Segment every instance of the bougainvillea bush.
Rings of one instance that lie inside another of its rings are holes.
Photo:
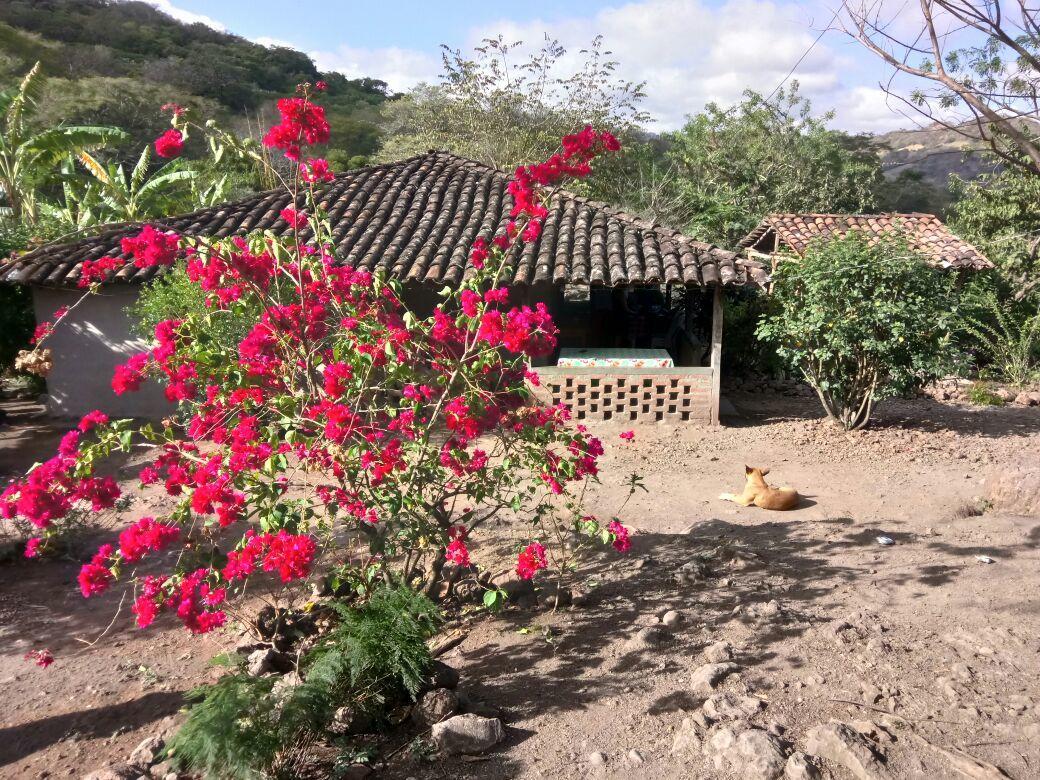
[[[81,283],[89,294],[125,261],[141,267],[183,265],[188,278],[207,294],[205,308],[155,326],[154,347],[117,368],[111,383],[115,394],[132,393],[150,378],[162,381],[172,412],[162,423],[139,425],[92,411],[63,439],[58,453],[1,494],[0,513],[36,529],[25,551],[30,558],[45,552],[71,512],[88,504],[96,512],[112,507],[121,488],[98,468],[112,452],[127,451],[142,438],[156,446],[138,476],[141,485],[160,484],[177,502],[171,512],[139,518],[85,562],[78,578],[84,597],[101,597],[120,577],[135,580],[134,614],[142,627],[171,612],[192,632],[205,633],[225,623],[228,600],[257,577],[281,586],[329,574],[362,590],[374,581],[400,581],[432,593],[446,566],[470,568],[470,544],[477,532],[502,533],[492,521],[506,513],[524,523],[526,538],[516,550],[516,574],[528,580],[551,566],[565,566],[575,532],[625,551],[629,533],[616,518],[602,521],[582,514],[576,497],[587,480],[595,477],[603,445],[580,426],[569,426],[567,408],[540,405],[530,389],[538,381],[528,362],[555,349],[557,331],[545,306],[511,306],[503,281],[505,258],[513,243],[537,239],[553,187],[589,174],[595,157],[618,148],[612,135],[588,127],[563,139],[561,150],[547,161],[519,168],[508,186],[515,205],[509,226],[473,241],[470,276],[456,289],[447,290],[430,318],[419,318],[404,308],[398,284],[343,264],[332,248],[330,220],[318,205],[322,185],[334,177],[325,161],[306,156],[307,146],[329,142],[329,129],[314,86],[304,85],[296,96],[278,101],[282,121],[268,132],[263,143],[289,158],[291,174],[282,181],[296,199],[281,215],[290,230],[282,238],[268,232],[222,240],[183,237],[148,226],[122,242],[126,257],[86,262]],[[160,154],[175,156],[188,132],[210,132],[173,108],[173,129],[157,141]],[[174,567],[162,574],[135,575],[138,565],[164,550],[176,550]],[[229,342],[221,322],[236,320],[246,336]],[[61,324],[60,319],[39,328],[39,342]]]

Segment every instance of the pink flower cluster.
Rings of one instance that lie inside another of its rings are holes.
[[[205,634],[225,624],[227,615],[224,611],[217,609],[226,599],[227,592],[225,587],[214,587],[210,584],[211,570],[200,568],[177,580],[172,578],[148,576],[143,579],[141,594],[135,601],[132,610],[137,617],[138,626],[144,628],[152,624],[158,615],[165,610],[172,611],[193,634]]]
[[[184,144],[183,134],[178,129],[168,129],[155,140],[154,144],[157,155],[163,158],[173,158],[177,157],[182,153]]]
[[[294,97],[280,99],[277,104],[281,119],[280,123],[270,128],[262,141],[266,146],[282,150],[287,158],[294,161],[299,161],[302,145],[306,144],[311,145],[328,143],[330,131],[323,107],[304,98]]]
[[[73,430],[63,437],[58,454],[32,469],[24,479],[10,484],[0,495],[0,517],[6,519],[23,518],[39,529],[46,529],[69,513],[77,502],[87,502],[95,512],[112,507],[120,495],[119,486],[109,477],[96,477],[89,473],[83,475],[79,467],[81,431]]]
[[[519,554],[516,568],[516,572],[519,577],[524,580],[531,580],[537,571],[547,568],[547,563],[546,552],[544,546],[536,542],[532,542],[525,547],[523,551]]]
[[[245,543],[240,550],[228,554],[228,559],[223,571],[223,576],[229,580],[247,578],[259,568],[266,572],[278,572],[283,584],[308,577],[317,549],[316,541],[308,534],[291,534],[283,529],[276,534],[266,534],[258,535],[251,530],[246,533]]]

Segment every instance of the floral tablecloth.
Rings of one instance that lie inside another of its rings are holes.
[[[584,367],[665,368],[674,367],[674,361],[665,349],[610,348],[561,348],[557,366],[562,367]]]

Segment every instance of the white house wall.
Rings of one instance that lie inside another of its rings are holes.
[[[137,287],[106,286],[99,294],[90,296],[71,312],[47,341],[53,355],[53,369],[47,378],[48,412],[63,417],[78,417],[97,408],[114,417],[136,417],[156,419],[168,414],[173,408],[156,383],[144,384],[139,391],[118,396],[111,390],[111,380],[115,366],[125,362],[130,356],[147,348],[148,344],[131,333],[130,320],[125,310],[137,298]],[[33,287],[33,301],[37,322],[52,321],[56,310],[63,306],[71,306],[83,295],[79,291]]]

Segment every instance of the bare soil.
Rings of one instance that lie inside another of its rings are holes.
[[[602,465],[603,482],[588,497],[592,512],[610,515],[624,496],[624,476],[638,470],[648,487],[627,505],[622,518],[637,531],[628,556],[603,553],[582,568],[577,586],[591,593],[588,604],[559,611],[510,607],[500,617],[472,622],[464,642],[441,659],[460,669],[466,691],[502,709],[509,735],[499,750],[475,760],[402,758],[388,776],[427,778],[732,777],[697,750],[672,754],[673,736],[706,698],[689,684],[705,646],[723,639],[733,644],[738,671],[717,688],[761,697],[767,706],[750,723],[775,730],[795,749],[804,750],[807,730],[832,719],[878,723],[877,746],[893,778],[958,778],[949,755],[958,750],[996,766],[1012,778],[1040,778],[1040,520],[984,511],[985,477],[1001,464],[1040,452],[1040,408],[975,408],[925,399],[884,403],[872,428],[849,435],[822,421],[811,397],[733,393],[729,396],[743,416],[722,428],[638,426],[634,443],[621,445],[618,426],[597,430],[610,447]],[[125,611],[111,626],[114,602],[85,602],[74,588],[76,555],[66,560],[0,562],[0,776],[9,777],[76,776],[124,758],[142,738],[174,727],[184,691],[214,675],[205,660],[238,640],[233,631],[199,640],[171,625],[137,632]],[[35,407],[8,407],[9,423],[0,430],[0,478],[5,479],[51,451],[61,429],[41,419]],[[770,482],[795,486],[807,499],[796,511],[778,514],[718,501],[719,492],[740,492],[744,464],[771,467]],[[684,623],[651,645],[636,636],[667,610],[678,610]],[[23,660],[23,653],[46,645],[59,660],[45,671]],[[706,577],[676,581],[680,566],[703,560]],[[823,761],[824,777],[851,778],[848,769]],[[132,510],[106,520],[113,528],[131,519]],[[588,761],[592,753],[605,754],[603,767]],[[889,547],[875,541],[880,534],[895,540]]]

